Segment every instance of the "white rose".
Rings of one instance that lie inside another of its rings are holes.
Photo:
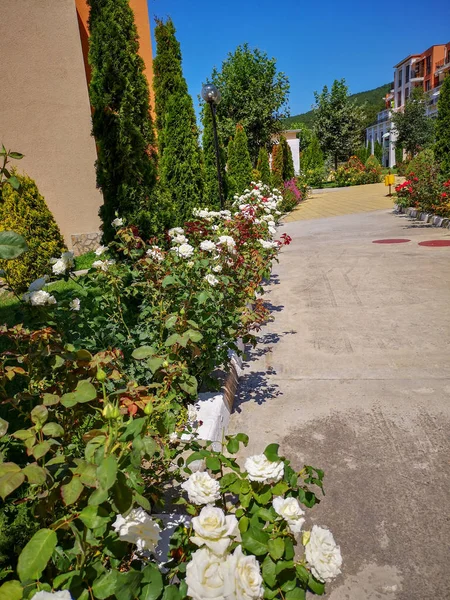
[[[278,247],[278,243],[276,242],[267,241],[262,239],[260,239],[258,240],[262,247],[266,249],[269,249]]]
[[[45,276],[37,279],[30,284],[28,288],[28,292],[32,292],[39,291],[45,286],[48,280],[48,276],[46,274]]]
[[[75,298],[70,302],[69,308],[73,311],[79,311],[80,309],[80,300],[79,298]]]
[[[200,249],[204,251],[211,252],[215,251],[216,247],[214,242],[210,240],[205,240],[200,243]]]
[[[311,531],[310,537],[305,547],[305,552],[306,558],[311,567],[311,571],[316,578],[323,582],[329,581],[341,573],[342,558],[339,546],[337,546],[332,534],[329,530],[314,525]]]
[[[118,515],[113,525],[113,529],[118,533],[120,539],[127,542],[135,544],[138,551],[149,550],[153,552],[160,539],[160,526],[141,508],[137,508],[131,510],[127,516]]]
[[[33,596],[33,600],[72,600],[72,596],[68,590],[64,590],[55,592],[40,591]]]
[[[65,273],[66,269],[66,265],[63,259],[61,258],[55,261],[52,267],[52,270],[55,275],[61,275]]]
[[[219,240],[218,244],[221,245],[226,245],[229,250],[230,250],[234,249],[236,244],[234,239],[233,238],[233,237],[227,235],[219,236]]]
[[[301,508],[297,499],[293,498],[274,497],[272,504],[274,509],[281,517],[285,519],[292,533],[299,533],[305,521],[303,517],[305,513]]]
[[[115,264],[115,260],[109,260],[101,261],[103,260],[99,260],[93,262],[92,266],[105,272],[106,272],[111,265]]]
[[[210,285],[214,287],[219,281],[214,275],[210,274],[209,274],[204,277],[204,278]]]
[[[171,237],[173,237],[177,235],[181,235],[184,234],[184,230],[183,229],[179,227],[174,227],[176,228],[173,228],[168,231],[168,235]]]
[[[206,472],[195,472],[180,486],[188,493],[189,500],[194,504],[200,505],[203,504],[212,504],[220,498],[220,484]]]
[[[172,243],[182,244],[186,244],[188,240],[187,239],[185,235],[181,234],[176,234],[172,239]]]
[[[146,251],[146,255],[152,258],[158,262],[160,262],[164,259],[164,255],[160,248],[155,245]]]
[[[38,291],[27,293],[23,295],[23,300],[29,303],[34,306],[42,306],[56,304],[56,300],[54,296],[51,295],[47,292],[43,290],[38,290]]]
[[[234,515],[225,515],[222,509],[207,505],[203,508],[198,516],[192,519],[192,523],[195,534],[189,540],[198,546],[204,545],[216,554],[223,555],[231,542],[230,536],[236,535],[238,527],[238,521]]]
[[[269,461],[265,455],[261,454],[250,457],[246,459],[244,467],[248,473],[248,477],[251,481],[266,482],[277,482],[283,477],[284,471],[284,463],[281,461]]]
[[[108,248],[106,246],[100,245],[95,251],[95,253],[97,256],[101,256]]]
[[[114,227],[119,227],[123,226],[124,222],[122,218],[116,218],[112,221],[111,225]]]
[[[208,548],[202,548],[193,553],[191,561],[187,564],[186,573],[187,595],[194,600],[231,600],[234,596],[234,586],[235,584],[230,557],[226,559],[213,553]]]
[[[184,243],[179,246],[171,249],[177,253],[177,254],[183,258],[187,258],[191,257],[194,252],[194,248],[190,244]]]
[[[244,555],[241,546],[237,546],[232,557],[232,561],[230,565],[234,570],[235,582],[235,594],[232,599],[241,600],[257,600],[263,597],[264,591],[262,578],[259,564],[254,555]]]
[[[196,409],[195,405],[188,405],[187,410],[188,423],[194,423],[197,421],[198,413],[197,409]]]
[[[217,273],[220,273],[222,270],[222,266],[220,265],[216,265],[212,270]]]

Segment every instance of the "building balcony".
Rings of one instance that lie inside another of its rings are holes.
[[[389,120],[391,115],[391,110],[389,109],[385,109],[387,110],[380,111],[377,116],[377,123],[380,123]]]
[[[416,83],[423,82],[424,78],[424,72],[419,72],[415,73],[411,73],[410,80],[411,83]]]
[[[435,75],[437,75],[445,72],[449,70],[450,70],[450,53],[449,53],[446,58],[436,62],[435,69]]]

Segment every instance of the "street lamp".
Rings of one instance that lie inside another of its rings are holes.
[[[219,195],[221,208],[224,209],[224,203],[223,188],[221,172],[220,157],[217,131],[216,116],[216,107],[219,103],[221,99],[221,95],[219,90],[213,83],[208,83],[203,85],[201,95],[203,99],[210,107],[212,115],[216,160]]]

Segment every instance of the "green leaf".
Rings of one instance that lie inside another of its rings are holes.
[[[116,587],[119,574],[118,571],[112,570],[96,579],[92,586],[92,590],[94,597],[100,600],[104,600],[108,598],[113,595]]]
[[[234,436],[236,440],[237,440],[242,443],[243,443],[244,446],[247,447],[249,441],[249,437],[247,434],[241,433],[239,433]]]
[[[21,600],[23,596],[23,590],[22,586],[18,580],[12,580],[14,581],[9,581],[0,586],[0,600]]]
[[[269,587],[274,587],[277,581],[276,566],[270,557],[271,556],[266,556],[262,564],[262,575],[265,582]]]
[[[318,595],[323,595],[325,592],[325,587],[324,583],[320,582],[317,580],[311,575],[310,574],[308,581],[308,586],[311,591]]]
[[[280,459],[279,455],[278,457],[279,444],[274,443],[269,445],[268,445],[264,451],[264,454],[268,460],[274,462],[278,462]]]
[[[45,441],[38,444],[33,448],[33,452],[32,453],[36,460],[43,457],[51,449],[51,444],[47,441]]]
[[[120,470],[117,476],[117,480],[111,490],[113,500],[118,511],[122,514],[126,512],[131,508],[133,501],[133,495],[131,490],[127,484],[127,480],[124,474]]]
[[[249,524],[249,518],[245,516],[242,516],[239,521],[239,525],[238,526],[241,533],[241,534],[246,532],[248,530]]]
[[[42,433],[47,436],[54,437],[62,437],[64,434],[64,430],[62,426],[55,422],[49,422],[51,423],[46,423],[42,429]]]
[[[90,529],[95,529],[104,525],[110,521],[110,518],[107,511],[103,508],[98,506],[86,506],[81,512],[78,517],[82,521],[84,525]]]
[[[35,463],[33,463],[26,466],[22,471],[26,476],[30,484],[43,485],[46,480],[46,470]]]
[[[47,393],[43,394],[43,404],[46,406],[51,406],[57,404],[60,400],[59,396],[55,394],[52,394]]]
[[[33,536],[23,549],[18,559],[17,570],[19,577],[22,582],[29,580],[34,580],[38,579],[47,565],[52,555],[57,543],[57,536],[55,532],[49,529],[41,529],[33,535]]]
[[[137,360],[142,360],[151,357],[155,352],[154,348],[150,346],[142,346],[140,347],[135,349],[132,353],[132,357]]]
[[[211,470],[214,473],[219,472],[221,469],[221,463],[218,457],[214,456],[210,456],[206,458],[206,464],[207,468]]]
[[[35,437],[35,433],[29,429],[30,430],[18,430],[12,434],[12,437],[23,441],[30,438]]]
[[[210,295],[208,292],[204,291],[203,291],[197,296],[197,300],[200,305],[201,305],[207,302],[207,301],[210,297]]]
[[[103,459],[97,470],[97,476],[100,488],[105,490],[109,490],[113,486],[116,481],[117,473],[118,469],[117,460],[115,456],[111,455],[104,459]]]
[[[143,586],[141,590],[140,600],[157,600],[161,594],[163,590],[163,581],[162,576],[158,568],[154,564],[150,564],[144,568],[142,572],[143,576],[142,582]]]
[[[168,317],[165,322],[165,327],[168,329],[172,329],[176,324],[178,317],[179,316],[175,314]]]
[[[148,358],[147,364],[151,371],[154,373],[161,367],[164,361],[164,358],[158,357],[154,357],[149,359]]]
[[[9,157],[13,159],[18,160],[22,159],[25,156],[21,153],[17,152],[9,152]]]
[[[231,454],[236,454],[239,450],[239,441],[234,437],[228,441],[227,446],[227,451]]]
[[[177,586],[173,585],[167,585],[169,586],[165,586],[163,595],[162,600],[181,600],[181,598],[179,590]]]
[[[167,338],[165,342],[165,346],[171,346],[177,343],[179,343],[182,338],[181,337],[178,333],[173,333]]]
[[[199,332],[192,329],[188,329],[190,330],[187,330],[186,335],[195,343],[199,342],[202,338],[203,340],[203,335]]]
[[[84,487],[79,477],[73,477],[68,484],[61,486],[61,494],[63,501],[66,506],[70,505],[76,502],[83,491]]]
[[[272,494],[274,497],[277,496],[284,496],[285,492],[289,489],[289,485],[284,481],[282,480],[278,482],[272,487]]]
[[[191,395],[196,395],[197,393],[197,380],[194,376],[190,375],[185,375],[183,379],[179,382],[179,387],[188,394]]]
[[[289,591],[284,595],[285,599],[286,600],[306,600],[306,591],[302,588],[297,588],[299,587],[296,588]]]
[[[261,508],[257,510],[256,514],[259,518],[265,522],[273,522],[275,517],[271,510],[265,508]]]
[[[4,463],[0,463],[0,477],[8,473],[17,473],[21,471],[21,470],[20,466],[15,463],[11,462],[8,462]]]
[[[31,415],[31,421],[35,424],[40,424],[41,426],[47,421],[48,417],[48,410],[45,406],[41,405],[36,405],[31,412],[30,417]]]
[[[1,418],[0,419],[0,438],[4,436],[7,432],[9,424],[7,421]]]
[[[0,478],[0,496],[3,500],[23,483],[25,479],[24,473],[20,471],[18,472],[11,472],[7,473]]]
[[[140,584],[142,577],[142,573],[134,570],[122,573],[119,573],[115,590],[115,595],[118,600],[134,600],[138,595]]]
[[[267,545],[269,538],[268,534],[259,529],[255,527],[251,526],[247,531],[242,534],[242,546],[251,553],[257,556],[260,556],[268,552],[268,545]]]
[[[163,279],[162,284],[161,284],[163,288],[167,287],[167,286],[175,284],[177,281],[177,280],[174,276],[170,275],[168,275]]]
[[[29,249],[23,236],[13,231],[0,231],[0,259],[9,260],[16,258]],[[16,189],[21,186],[16,177],[11,177],[8,181],[14,188],[13,181],[14,180],[20,185]]]
[[[303,582],[301,583],[307,584],[309,580],[310,576],[310,572],[309,571],[305,566],[300,564],[296,564],[295,566],[297,574],[297,577]]]
[[[284,542],[282,538],[276,538],[268,540],[268,546],[269,552],[271,556],[275,561],[281,559],[285,550],[285,546]]]
[[[83,380],[78,383],[75,393],[78,402],[83,403],[91,401],[97,399],[97,392],[93,384],[87,380]]]
[[[294,559],[295,551],[293,542],[291,538],[285,538],[285,558],[288,560]]]

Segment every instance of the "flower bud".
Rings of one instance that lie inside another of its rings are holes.
[[[169,363],[166,359],[162,364],[163,367],[166,368],[169,366]]]
[[[100,368],[97,370],[96,377],[98,381],[103,381],[106,379],[107,375],[105,371],[102,369]]]
[[[105,404],[104,408],[102,412],[103,417],[108,420],[114,420],[119,418],[120,414],[119,408],[115,405],[111,403],[107,402],[109,403]]]
[[[149,415],[153,413],[153,405],[151,401],[150,401],[145,405],[144,409],[144,413],[147,415]]]

